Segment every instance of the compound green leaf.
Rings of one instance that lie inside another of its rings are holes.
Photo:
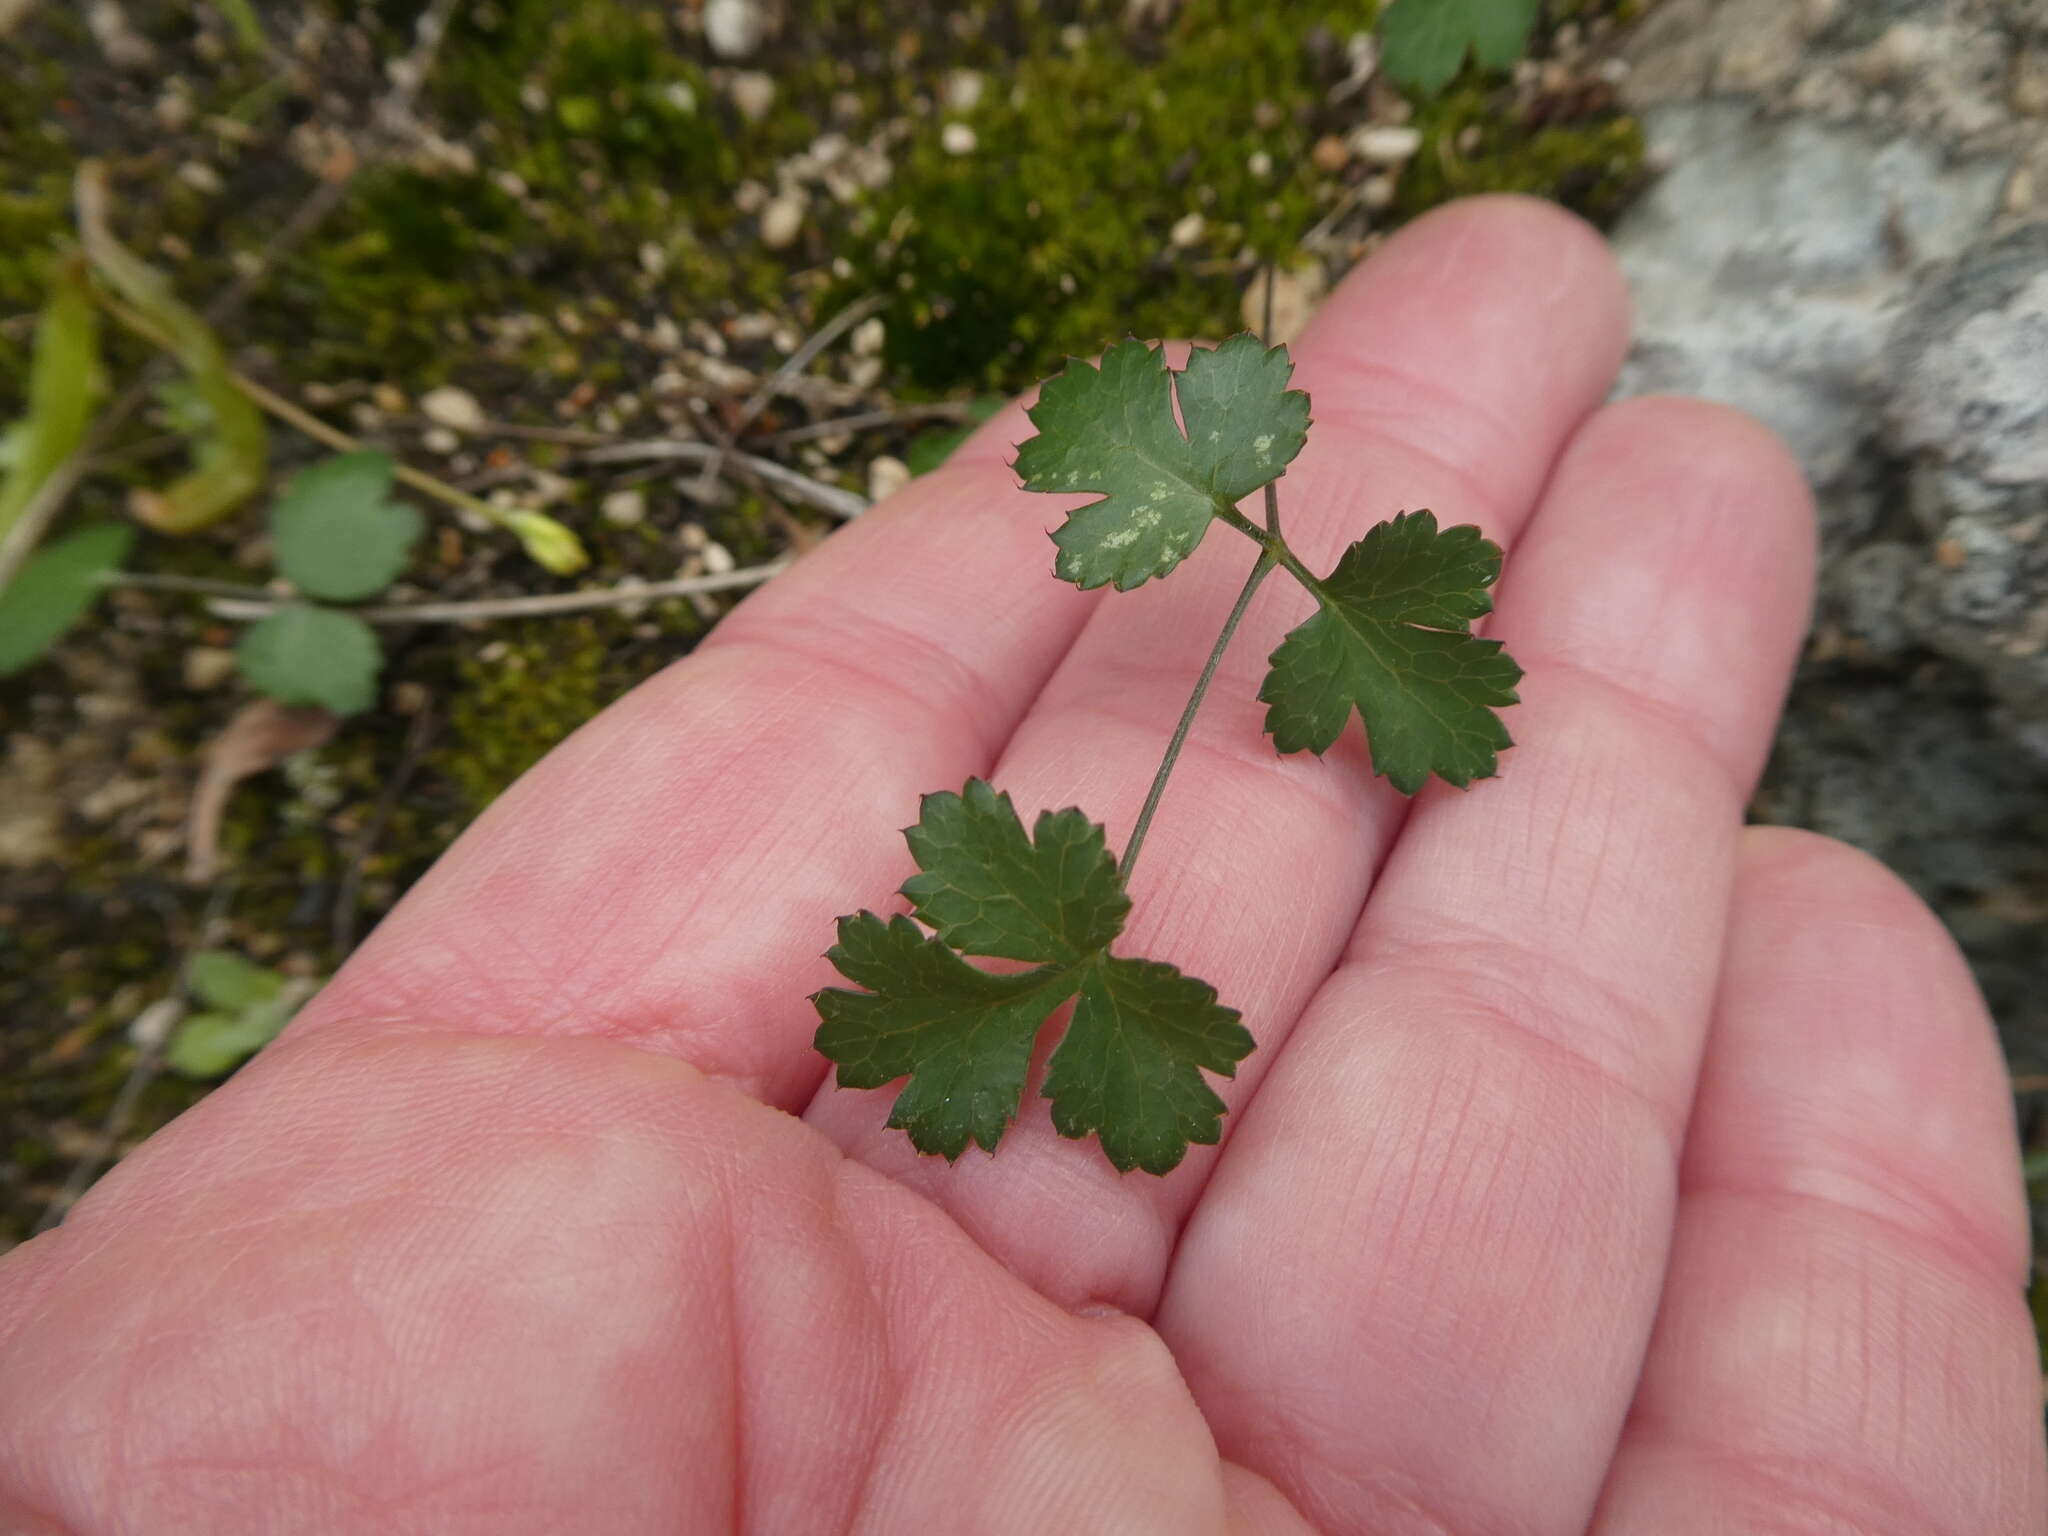
[[[237,660],[244,677],[256,690],[289,705],[320,705],[341,716],[362,712],[373,703],[383,654],[373,631],[353,615],[302,604],[291,604],[251,626],[237,646]]]
[[[271,524],[279,567],[301,590],[316,598],[350,602],[379,592],[401,573],[424,526],[414,508],[387,500],[396,469],[390,457],[377,452],[358,452],[334,457],[303,470],[292,479],[272,511]]]
[[[1097,1133],[1105,1153],[1121,1172],[1135,1167],[1162,1176],[1180,1163],[1190,1143],[1212,1145],[1219,1140],[1224,1104],[1202,1077],[1202,1068],[1228,1078],[1255,1043],[1234,1010],[1219,1005],[1214,988],[1164,963],[1102,956],[1088,967],[1072,1022],[1051,1060],[1044,1087],[1057,1131],[1071,1138]]]
[[[1005,977],[980,970],[904,916],[888,921],[866,911],[839,920],[839,942],[827,955],[847,979],[872,990],[825,989],[814,998],[821,1019],[816,1048],[836,1062],[842,1086],[872,1088],[909,1075],[887,1123],[908,1132],[919,1150],[955,1159],[971,1140],[992,1151],[1018,1109],[1038,1028],[1073,990],[1068,971],[1056,966]]]
[[[1266,727],[1279,751],[1327,751],[1355,708],[1364,721],[1375,769],[1404,793],[1415,793],[1432,773],[1460,787],[1496,772],[1497,754],[1512,743],[1494,710],[1514,703],[1521,670],[1497,642],[1470,634],[1470,623],[1492,608],[1487,590],[1500,574],[1501,551],[1470,525],[1439,530],[1431,512],[1419,510],[1381,524],[1345,552],[1334,572],[1317,585],[1319,612],[1289,634],[1274,652],[1259,697],[1269,705]]]
[[[860,991],[829,987],[812,998],[820,1017],[815,1047],[836,1063],[841,1086],[873,1088],[907,1076],[889,1120],[922,1151],[956,1159],[971,1141],[992,1151],[1018,1110],[1039,1029],[1063,1004],[1080,995],[1073,1025],[1052,1056],[1046,1085],[1057,1130],[1077,1139],[1095,1132],[1116,1167],[1162,1173],[1178,1164],[1190,1142],[1214,1143],[1224,1106],[1201,1078],[1204,1069],[1228,1076],[1253,1042],[1210,987],[1162,963],[1114,957],[1109,951],[1130,906],[1100,829],[1075,809],[1041,815],[1028,839],[1009,797],[971,779],[962,793],[927,796],[919,823],[905,834],[923,871],[903,887],[932,934],[904,915],[886,922],[869,911],[842,918],[830,961]],[[1028,971],[999,975],[970,964],[964,953],[1043,962]]]
[[[102,589],[102,577],[119,567],[133,542],[133,530],[125,525],[108,524],[84,529],[38,551],[0,595],[0,677],[19,670],[36,660],[88,610]]]
[[[1434,96],[1455,77],[1469,49],[1483,68],[1506,68],[1523,53],[1538,10],[1538,0],[1402,0],[1385,10],[1381,23],[1382,67],[1393,81]]]
[[[961,795],[945,792],[924,796],[919,823],[904,833],[921,871],[902,886],[920,920],[963,953],[1043,963],[1072,964],[1107,945],[1121,929],[1130,906],[1101,828],[1076,809],[1042,812],[1029,839],[1007,794],[999,794],[982,780],[970,780]]]
[[[1047,384],[1029,414],[1039,433],[1020,447],[1015,469],[1027,489],[1050,493],[1101,492],[1104,498],[1073,511],[1055,535],[1057,575],[1086,589],[1113,583],[1121,591],[1170,572],[1197,547],[1213,517],[1280,476],[1304,444],[1310,408],[1307,394],[1287,388],[1293,367],[1284,348],[1269,348],[1245,333],[1213,349],[1197,348],[1178,375],[1168,368],[1163,350],[1132,339],[1108,349],[1099,366],[1076,360]],[[1185,435],[1173,411],[1176,381]]]

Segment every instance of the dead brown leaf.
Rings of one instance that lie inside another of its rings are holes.
[[[287,707],[265,697],[243,707],[205,750],[203,766],[193,795],[187,831],[186,878],[194,884],[209,884],[219,869],[218,840],[226,806],[234,788],[244,779],[275,767],[289,755],[321,745],[331,737],[338,723],[333,713],[315,706]]]

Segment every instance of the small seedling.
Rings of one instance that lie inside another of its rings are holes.
[[[314,465],[295,476],[270,512],[273,543],[279,568],[306,597],[345,603],[374,595],[398,577],[422,531],[422,519],[412,508],[388,499],[396,468],[383,453],[361,452],[339,456]],[[235,653],[241,671],[251,686],[284,704],[317,704],[340,716],[360,712],[373,702],[383,655],[374,631],[358,616],[318,603],[295,600],[245,631]]]
[[[207,950],[192,957],[186,987],[203,1008],[184,1017],[171,1037],[166,1054],[167,1063],[182,1075],[202,1079],[220,1078],[269,1043],[284,1027],[303,1000],[316,989],[310,982],[294,981],[226,950]]]
[[[916,920],[864,911],[842,918],[829,959],[854,987],[819,991],[816,1048],[835,1063],[841,1086],[874,1088],[907,1076],[889,1119],[921,1151],[956,1159],[971,1141],[992,1152],[1019,1109],[1040,1027],[1058,1008],[1079,997],[1042,1082],[1056,1130],[1073,1139],[1094,1133],[1119,1171],[1170,1172],[1192,1144],[1215,1144],[1226,1107],[1201,1074],[1232,1075],[1255,1041],[1211,987],[1167,964],[1112,953],[1130,909],[1129,880],[1171,772],[1224,652],[1265,576],[1284,568],[1319,605],[1273,652],[1260,696],[1277,750],[1327,752],[1355,710],[1364,720],[1374,770],[1409,795],[1434,776],[1461,787],[1493,774],[1509,738],[1495,711],[1516,702],[1520,667],[1470,625],[1489,611],[1502,552],[1470,525],[1440,529],[1428,510],[1399,514],[1348,547],[1327,577],[1312,574],[1282,536],[1275,484],[1306,443],[1309,396],[1290,387],[1290,356],[1246,334],[1193,354],[1177,374],[1159,349],[1131,339],[1108,350],[1098,366],[1076,361],[1044,387],[1014,468],[1029,491],[1100,493],[1053,533],[1056,575],[1083,588],[1130,589],[1174,571],[1218,522],[1249,538],[1260,552],[1177,724],[1120,861],[1110,854],[1104,829],[1076,809],[1042,813],[1028,835],[1009,797],[980,780],[924,798],[918,823],[905,832],[918,873],[901,887]],[[969,955],[1026,963],[1030,970],[995,972],[970,964]],[[1238,502],[1264,490],[1264,526],[1239,513]]]
[[[131,530],[113,525],[92,526],[30,555],[78,477],[79,460],[94,447],[95,413],[105,387],[99,346],[101,310],[177,359],[182,376],[155,391],[168,424],[191,444],[192,469],[161,490],[136,488],[128,497],[131,514],[158,533],[185,535],[204,530],[232,512],[267,484],[269,452],[265,410],[344,454],[323,497],[309,481],[302,494],[324,505],[298,514],[296,528],[276,530],[299,553],[281,559],[302,591],[339,602],[370,595],[395,576],[417,532],[417,515],[384,501],[393,478],[516,536],[530,557],[555,575],[574,574],[588,557],[573,531],[542,512],[487,503],[361,446],[229,365],[227,348],[203,317],[177,297],[170,279],[121,243],[110,228],[110,190],[103,166],[88,160],[77,171],[76,194],[82,257],[60,261],[37,329],[27,416],[0,436],[0,677],[31,665],[89,610],[132,547]],[[262,624],[241,651],[244,672],[261,691],[350,714],[368,706],[382,657],[374,637],[360,622],[329,610],[296,606]],[[295,485],[281,506],[302,495]]]

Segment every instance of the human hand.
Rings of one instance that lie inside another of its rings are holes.
[[[1134,892],[1133,947],[1212,981],[1260,1042],[1225,1093],[1225,1140],[1163,1179],[1117,1175],[1094,1149],[1059,1140],[1036,1098],[995,1158],[919,1159],[884,1123],[887,1094],[834,1092],[809,1044],[834,916],[889,901],[919,795],[985,773],[1025,811],[1079,803],[1121,839],[1250,552],[1213,538],[1176,575],[1129,595],[1082,594],[1050,578],[1046,503],[1016,490],[1004,460],[1027,429],[1017,411],[743,605],[697,652],[580,731],[481,819],[275,1046],[110,1174],[61,1227],[0,1261],[0,1529],[31,1532],[1360,1532],[2042,1532],[2041,1394],[2021,1287],[2028,1241],[2003,1071],[1972,981],[1930,915],[1876,865],[1815,837],[1740,826],[1805,623],[1814,531],[1797,471],[1766,433],[1720,409],[1670,400],[1599,408],[1625,345],[1625,296],[1598,238],[1550,209],[1500,201],[1458,206],[1410,227],[1346,284],[1294,352],[1319,425],[1283,485],[1291,539],[1320,560],[1404,506],[1478,524],[1512,551],[1491,628],[1528,670],[1501,779],[1404,802],[1370,777],[1355,733],[1324,761],[1273,754],[1253,695],[1265,654],[1308,601],[1275,583],[1252,610],[1160,812]]]

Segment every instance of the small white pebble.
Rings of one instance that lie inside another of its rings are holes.
[[[1189,212],[1176,221],[1169,232],[1169,239],[1175,247],[1185,249],[1200,244],[1206,233],[1206,220],[1200,212]]]
[[[1422,133],[1416,128],[1399,125],[1374,125],[1360,129],[1350,137],[1350,146],[1360,158],[1372,164],[1384,166],[1398,165],[1413,157],[1422,143]]]
[[[173,88],[168,90],[154,102],[153,114],[159,127],[170,133],[182,132],[189,124],[192,114],[191,98],[175,83]],[[4,6],[0,6],[0,11],[4,11]]]
[[[1252,176],[1263,179],[1272,173],[1273,163],[1271,155],[1263,150],[1252,153],[1247,162],[1247,169]]]
[[[626,489],[606,494],[600,505],[600,514],[609,522],[618,527],[636,526],[644,521],[647,508],[645,493],[636,489]]]
[[[776,95],[776,85],[772,76],[760,71],[749,70],[736,72],[729,82],[729,94],[737,110],[747,121],[758,121],[772,108]]]
[[[767,29],[767,19],[758,0],[709,0],[703,9],[702,18],[705,39],[714,53],[723,58],[734,59],[749,57],[761,45]]]
[[[145,1050],[158,1048],[165,1044],[185,1012],[182,1002],[173,996],[156,1000],[141,1011],[129,1025],[128,1040],[132,1045]]]
[[[466,391],[454,386],[442,386],[427,393],[419,399],[419,410],[431,421],[441,426],[459,431],[479,431],[486,425],[486,417],[475,397]]]
[[[187,161],[178,168],[179,179],[198,192],[209,195],[216,194],[222,190],[223,182],[212,166],[202,161]]]
[[[984,77],[977,71],[966,69],[955,69],[947,75],[944,91],[944,100],[950,110],[963,113],[971,112],[981,102],[985,84]]]
[[[1369,31],[1350,34],[1345,44],[1350,81],[1361,86],[1369,81],[1378,71],[1380,55],[1378,39]]]
[[[204,691],[218,686],[234,673],[237,664],[234,651],[224,648],[196,646],[186,651],[182,659],[182,674],[185,686],[196,691]]]
[[[737,562],[729,550],[721,544],[707,539],[699,553],[706,572],[714,575],[725,574],[735,569]]]
[[[856,357],[871,357],[880,354],[884,345],[886,334],[885,322],[880,316],[874,316],[863,321],[853,329],[849,341],[850,349]]]
[[[941,132],[941,146],[947,153],[958,156],[970,154],[976,149],[978,140],[974,131],[968,124],[960,122],[948,122]]]
[[[445,456],[454,454],[460,447],[462,440],[457,433],[445,427],[437,426],[428,428],[422,435],[422,443],[427,450],[438,455]]]
[[[904,461],[884,454],[871,461],[867,470],[868,492],[871,500],[877,502],[884,500],[907,484],[913,476]]]
[[[783,250],[794,244],[802,230],[805,208],[803,195],[793,192],[786,192],[771,199],[762,211],[760,229],[762,242],[769,250]]]

